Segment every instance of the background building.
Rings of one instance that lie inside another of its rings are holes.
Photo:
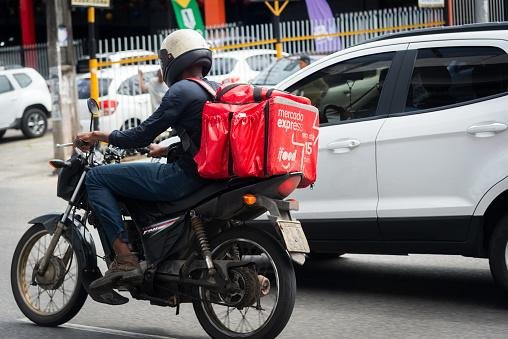
[[[170,0],[111,0],[112,5],[110,9],[97,9],[96,14],[96,30],[97,38],[151,34],[167,28],[177,27]],[[35,42],[46,42],[46,17],[45,13],[46,1],[42,0],[0,0],[0,46],[18,45],[22,44],[21,30],[20,3],[34,9],[27,8],[28,16],[31,11],[34,25]],[[270,22],[272,16],[262,1],[248,0],[224,0],[226,23],[253,24]],[[333,13],[337,15],[344,12],[417,5],[418,0],[328,0]],[[85,8],[74,8],[72,12],[74,39],[87,38],[87,16]],[[307,12],[304,0],[292,0],[281,16],[281,21],[307,19]],[[204,0],[198,0],[202,13],[204,14]]]

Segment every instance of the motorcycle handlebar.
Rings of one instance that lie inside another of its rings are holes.
[[[74,143],[66,143],[64,144],[56,144],[57,149],[58,148],[62,148],[74,146]]]
[[[150,151],[151,150],[147,147],[142,147],[144,148],[137,148],[136,151],[140,153],[142,155],[148,154]]]

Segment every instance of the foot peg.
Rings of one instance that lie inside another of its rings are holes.
[[[141,284],[143,279],[143,276],[140,270],[135,270],[127,272],[116,272],[107,274],[102,277],[97,279],[90,284],[89,291],[90,295],[95,301],[112,305],[119,305],[127,303],[129,299],[122,296],[115,291],[114,288],[129,286],[135,286]]]
[[[127,298],[122,296],[112,289],[108,290],[102,291],[94,291],[90,290],[89,294],[92,298],[95,301],[101,303],[112,305],[121,305],[126,303],[130,300]]]

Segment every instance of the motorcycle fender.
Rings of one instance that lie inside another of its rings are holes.
[[[88,292],[88,287],[91,282],[102,276],[98,267],[97,266],[96,248],[92,237],[90,233],[79,220],[73,220],[67,219],[65,223],[67,227],[64,233],[70,241],[82,269],[82,273],[83,285]],[[50,234],[53,234],[55,228],[62,215],[60,214],[48,214],[46,215],[40,216],[29,221],[30,224],[42,224],[47,229]]]

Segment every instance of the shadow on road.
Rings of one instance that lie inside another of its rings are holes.
[[[15,135],[4,136],[4,137],[0,139],[0,145],[3,144],[7,144],[20,141],[26,140],[26,139],[22,134],[18,135],[17,134]]]
[[[489,308],[508,310],[507,298],[500,289],[496,287],[487,269],[456,267],[445,266],[417,265],[397,262],[393,263],[377,262],[371,259],[367,261],[357,258],[342,257],[338,259],[316,262],[310,262],[296,271],[299,288],[307,290],[318,290],[326,292],[347,294],[352,293],[365,296],[374,295],[390,298],[395,297],[431,300],[441,303],[449,303],[464,306],[480,305]]]

